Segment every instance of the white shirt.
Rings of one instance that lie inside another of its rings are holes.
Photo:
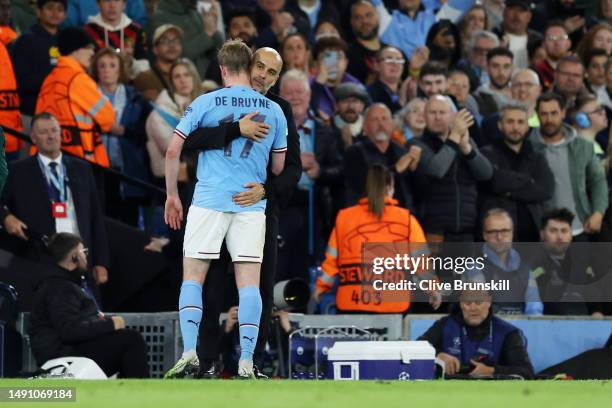
[[[73,197],[69,184],[66,185],[67,196],[67,218],[55,218],[56,233],[63,232],[69,232],[80,236]],[[57,163],[57,169],[61,176],[68,180],[65,167],[62,161],[61,151],[59,155],[55,160],[45,156],[39,153],[38,156],[44,167],[43,175],[45,178],[47,183],[50,183],[47,171],[50,171],[49,165],[53,162]]]
[[[511,52],[512,50],[514,56],[513,60],[515,68],[519,69],[523,69],[528,68],[529,64],[528,52],[527,47],[528,37],[527,35],[521,36],[517,36],[510,33],[506,33],[509,40],[509,48]]]

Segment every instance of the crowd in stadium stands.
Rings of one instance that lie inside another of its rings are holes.
[[[376,201],[407,212],[406,221],[413,219],[427,242],[487,242],[491,274],[512,270],[525,291],[525,300],[519,309],[498,304],[497,312],[606,315],[610,310],[590,302],[568,305],[540,302],[537,291],[556,290],[550,274],[533,275],[533,271],[562,270],[563,254],[544,256],[528,265],[512,248],[498,242],[606,242],[612,240],[612,211],[608,208],[612,168],[611,118],[612,114],[612,0],[87,0],[0,0],[0,123],[5,129],[5,151],[10,169],[2,200],[1,224],[10,236],[23,240],[65,231],[79,234],[90,251],[89,262],[95,267],[91,282],[100,285],[110,279],[107,238],[99,214],[103,213],[145,232],[154,238],[146,250],[161,251],[170,244],[177,259],[180,246],[163,221],[163,200],[145,188],[111,177],[93,176],[87,165],[53,153],[60,141],[62,150],[157,187],[164,187],[165,155],[174,129],[187,107],[197,96],[223,86],[215,53],[227,38],[241,38],[250,48],[273,47],[283,56],[283,68],[270,91],[290,102],[299,143],[302,173],[288,202],[282,202],[279,214],[277,281],[299,277],[311,283],[318,302],[337,287],[336,275],[343,276],[338,231],[361,228],[356,221],[369,217],[377,221],[367,200],[375,189],[383,195]],[[183,155],[179,177],[183,191],[194,187],[194,155]],[[386,312],[357,306],[344,285],[336,302],[338,311]],[[394,186],[383,176],[385,187],[365,186],[370,167],[385,168]],[[68,222],[49,217],[57,200],[67,202]],[[69,186],[39,183],[39,173],[54,181],[59,171]],[[9,133],[11,129],[32,136],[33,147]],[[49,193],[49,207],[29,205],[30,201]],[[431,311],[430,306],[412,308],[409,302],[398,311]],[[253,75],[254,87],[268,89]],[[19,188],[26,182],[32,187],[26,194]],[[231,314],[224,333],[232,332]],[[318,283],[313,272],[321,264]]]

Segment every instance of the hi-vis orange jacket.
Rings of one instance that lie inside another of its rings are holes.
[[[336,275],[339,275],[339,284],[336,297],[336,307],[342,311],[357,311],[375,313],[402,313],[407,311],[410,305],[410,294],[407,290],[400,296],[387,301],[380,291],[376,291],[371,284],[372,280],[396,281],[404,278],[404,274],[396,275],[373,275],[371,266],[363,265],[363,243],[423,243],[423,245],[415,245],[415,250],[411,252],[411,256],[416,257],[426,253],[426,237],[417,219],[407,210],[398,206],[397,200],[386,198],[384,211],[380,221],[369,211],[367,198],[362,198],[357,205],[340,211],[329,240],[325,258],[322,267],[323,272],[317,281],[317,290],[324,292],[330,290],[335,281]],[[417,274],[429,274],[429,272],[417,271]]]
[[[16,80],[12,63],[8,52],[3,42],[0,39],[0,124],[18,131],[22,131],[21,115],[19,110],[20,103]],[[5,133],[6,140],[5,151],[8,153],[16,152],[23,146],[23,142],[11,135]]]
[[[60,56],[56,66],[43,82],[36,104],[36,113],[45,112],[53,114],[59,121],[62,128],[62,149],[105,167],[109,167],[109,160],[101,139],[101,131],[107,133],[115,121],[115,113],[112,106],[106,97],[100,93],[94,81],[88,75],[78,61],[70,57]]]

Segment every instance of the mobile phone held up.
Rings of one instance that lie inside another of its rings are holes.
[[[329,79],[333,80],[337,80],[338,70],[338,51],[334,50],[329,50],[324,52],[323,64],[324,64],[328,72]]]

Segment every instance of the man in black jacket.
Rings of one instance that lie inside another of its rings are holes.
[[[528,108],[521,103],[511,103],[501,109],[498,126],[502,134],[503,139],[483,148],[482,152],[493,164],[493,178],[485,183],[481,200],[482,214],[493,208],[503,208],[510,214],[516,227],[515,236],[515,242],[539,242],[540,221],[543,213],[543,203],[553,197],[554,179],[545,157],[541,154],[534,151],[530,142],[526,138],[529,132],[528,117]]]
[[[422,154],[416,173],[416,180],[420,188],[419,198],[420,202],[419,211],[428,242],[450,241],[455,242],[473,242],[477,216],[477,182],[489,180],[493,172],[489,160],[481,154],[469,134],[469,127],[475,122],[472,116],[465,108],[453,116],[450,100],[446,96],[434,95],[428,100],[425,109],[426,129],[424,135],[414,143],[422,148]]]
[[[394,175],[395,181],[395,197],[404,208],[413,209],[413,198],[410,173],[415,170],[420,158],[421,148],[413,145],[409,150],[391,140],[391,135],[394,125],[389,108],[383,104],[377,103],[370,106],[365,112],[363,133],[365,137],[362,141],[355,143],[345,151],[344,168],[346,195],[346,205],[357,205],[357,201],[365,195],[365,187],[368,170],[373,164],[381,164],[389,168]]]
[[[495,316],[491,308],[492,302],[491,295],[485,292],[473,291],[462,291],[460,298],[459,309],[447,316],[440,319],[417,340],[425,340],[432,344],[436,351],[436,357],[445,362],[445,375],[465,374],[474,377],[490,377],[498,375],[518,375],[526,379],[532,379],[534,372],[527,350],[526,340],[521,330],[507,322]]]
[[[266,232],[263,261],[261,269],[260,286],[263,305],[256,355],[261,355],[268,336],[273,304],[273,292],[277,262],[277,240],[279,228],[278,221],[280,208],[288,204],[295,186],[300,177],[302,170],[299,139],[290,104],[279,96],[268,92],[278,79],[282,66],[276,62],[276,51],[268,48],[262,48],[254,54],[251,69],[251,81],[253,88],[278,104],[284,112],[288,124],[287,147],[284,170],[275,178],[269,171],[265,185],[253,183],[247,186],[247,190],[236,195],[234,199],[236,203],[245,206],[252,205],[265,197],[267,201],[266,214]],[[217,340],[220,335],[219,314],[226,310],[223,304],[224,300],[216,288],[225,286],[227,264],[214,260],[209,271],[206,286],[211,296],[206,297],[204,322],[200,326],[200,361],[216,361],[219,354]],[[248,137],[255,141],[266,136],[268,131],[266,124],[254,122],[252,114],[246,116],[237,122],[222,124],[218,127],[195,130],[186,140],[182,150],[197,149],[222,149],[238,137]],[[203,362],[202,367],[205,376],[214,377],[218,372],[218,365],[209,363],[207,368]]]
[[[103,215],[91,166],[85,161],[61,154],[61,130],[57,119],[48,113],[40,113],[33,118],[31,137],[38,150],[38,154],[11,164],[6,184],[2,195],[0,217],[5,230],[12,237],[13,251],[35,259],[38,255],[32,245],[43,236],[50,236],[57,232],[71,232],[79,235],[90,251],[88,259],[93,266],[93,276],[98,284],[104,284],[108,279],[109,251]]]
[[[68,356],[78,356],[90,358],[96,362],[108,377],[118,372],[122,378],[147,378],[149,374],[146,345],[140,333],[125,328],[125,320],[119,316],[104,316],[88,289],[83,275],[87,269],[87,250],[78,236],[70,233],[60,233],[51,237],[46,249],[49,257],[53,264],[49,266],[48,275],[40,282],[35,295],[31,315],[31,326],[29,330],[34,355],[39,365],[43,365],[47,360]]]

